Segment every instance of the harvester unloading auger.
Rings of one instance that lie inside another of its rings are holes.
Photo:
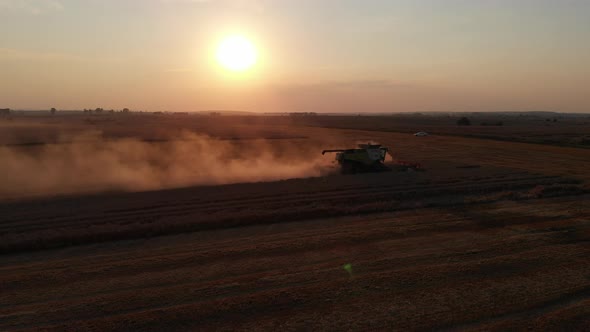
[[[378,172],[400,171],[415,170],[421,169],[420,164],[395,160],[392,155],[394,162],[391,167],[385,164],[386,157],[389,152],[389,149],[379,144],[369,144],[359,144],[358,148],[350,149],[342,149],[326,150],[322,151],[322,156],[326,153],[336,153],[336,161],[340,164],[342,174],[348,174]]]

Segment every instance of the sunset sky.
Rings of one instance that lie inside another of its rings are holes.
[[[590,1],[578,0],[304,0],[0,0],[0,108],[35,109],[129,108],[147,110],[192,111],[212,109],[229,109],[266,112],[297,111],[335,112],[472,111],[513,111],[536,110],[590,113]],[[224,37],[242,35],[254,44],[258,53],[257,63],[247,71],[236,73],[222,67],[215,60],[216,49]]]

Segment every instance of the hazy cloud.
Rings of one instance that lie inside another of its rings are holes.
[[[324,82],[313,84],[276,84],[268,87],[272,92],[274,101],[284,109],[292,111],[345,112],[395,112],[418,111],[442,111],[461,110],[476,106],[480,96],[468,95],[460,91],[455,91],[428,84],[398,82],[387,80],[354,80],[352,81],[340,81]]]
[[[167,3],[209,3],[215,1],[213,0],[159,0],[160,2]]]
[[[263,11],[265,6],[263,0],[157,0],[162,3],[173,4],[195,4],[210,5],[221,6],[229,8],[248,9],[258,11]]]
[[[69,53],[61,52],[33,51],[19,49],[5,48],[0,48],[0,61],[14,61],[25,60],[40,64],[47,62],[67,62],[72,63],[76,62],[78,63],[89,62],[114,63],[120,61],[120,58],[110,57],[100,55],[84,56]]]
[[[53,11],[59,11],[64,9],[63,5],[60,1],[56,0],[0,0],[0,13],[5,12],[19,12],[34,15],[38,15]]]
[[[23,60],[46,61],[51,60],[74,61],[81,61],[85,58],[79,56],[65,53],[45,52],[35,52],[24,50],[4,48],[0,48],[0,60]]]
[[[193,68],[186,68],[180,67],[178,68],[172,68],[166,69],[165,68],[164,73],[191,73],[195,71]]]

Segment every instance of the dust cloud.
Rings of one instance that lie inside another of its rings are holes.
[[[208,185],[279,180],[283,179],[320,176],[329,172],[329,161],[319,153],[319,147],[310,147],[304,142],[284,142],[280,140],[222,140],[203,135],[184,133],[174,140],[159,142],[147,142],[136,139],[125,139],[107,140],[94,133],[78,136],[67,143],[25,147],[17,146],[0,146],[0,198],[16,198],[32,196],[96,192],[113,190],[130,191],[139,191],[199,185]]]

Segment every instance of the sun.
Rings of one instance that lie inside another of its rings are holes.
[[[223,39],[218,46],[216,54],[216,58],[220,65],[226,69],[233,71],[239,72],[247,70],[256,64],[257,58],[257,52],[253,43],[243,36],[235,35]]]

